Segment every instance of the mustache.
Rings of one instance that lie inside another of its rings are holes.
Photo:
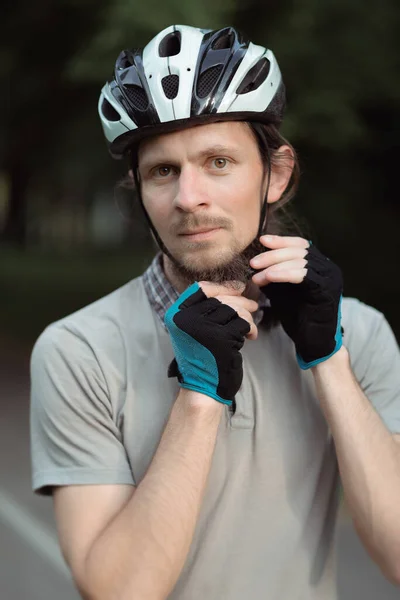
[[[232,230],[232,225],[230,220],[224,217],[198,216],[192,214],[188,214],[180,219],[179,223],[173,224],[169,229],[169,233],[173,235],[179,235],[188,230],[195,230],[203,228],[224,228],[228,230]]]

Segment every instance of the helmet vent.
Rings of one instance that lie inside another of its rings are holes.
[[[124,89],[131,103],[139,110],[143,111],[147,109],[149,104],[147,96],[145,92],[141,87],[134,85],[124,85]]]
[[[223,65],[216,65],[204,71],[200,76],[198,82],[197,91],[200,98],[206,97],[211,91],[214,87],[218,79],[223,68]]]
[[[101,108],[102,113],[107,120],[115,122],[120,120],[121,119],[120,115],[106,98],[104,98],[102,103]]]
[[[117,60],[116,67],[120,70],[122,70],[128,68],[132,66],[134,62],[133,55],[132,51],[127,50],[123,50],[120,54]]]
[[[159,57],[168,57],[176,55],[180,53],[181,45],[181,33],[178,31],[174,31],[165,36],[159,45]]]
[[[212,46],[213,50],[230,49],[232,46],[234,41],[234,37],[233,33],[228,31],[223,32],[213,43]]]
[[[249,92],[253,91],[260,87],[267,77],[269,73],[270,69],[270,61],[266,58],[262,58],[250,69],[240,84],[236,91],[237,94],[245,94]]]
[[[165,94],[168,99],[173,99],[177,96],[179,87],[179,76],[174,74],[175,75],[169,75],[163,78],[161,82]]]

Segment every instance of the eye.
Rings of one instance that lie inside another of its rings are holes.
[[[228,159],[219,157],[214,159],[212,161],[214,165],[217,169],[222,169],[226,167],[228,163]]]
[[[171,167],[165,166],[161,166],[156,168],[156,175],[160,176],[161,177],[165,177],[169,175],[171,171]]]

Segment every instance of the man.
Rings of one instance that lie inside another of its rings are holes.
[[[278,134],[284,106],[284,88],[273,52],[247,42],[232,27],[213,32],[175,25],[161,32],[141,51],[124,52],[118,57],[113,78],[102,90],[98,109],[112,156],[127,156],[140,202],[161,252],[146,272],[112,294],[48,327],[36,343],[32,357],[32,432],[33,486],[36,492],[53,495],[61,547],[84,599],[260,600],[336,599],[333,542],[340,473],[351,514],[364,544],[388,578],[400,583],[400,447],[396,433],[400,431],[400,355],[392,332],[383,315],[355,299],[343,299],[341,270],[304,238],[279,235],[278,209],[293,193],[297,167],[294,149]]]

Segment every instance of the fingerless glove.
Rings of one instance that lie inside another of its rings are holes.
[[[211,397],[220,402],[231,405],[235,395],[241,386],[243,375],[242,357],[240,351],[244,343],[245,336],[250,330],[250,324],[240,317],[234,309],[214,298],[208,298],[198,284],[195,283],[188,288],[166,312],[165,323],[169,332],[176,359],[170,364],[168,376],[177,376],[181,387],[199,392]]]
[[[283,328],[295,344],[298,364],[303,369],[308,369],[329,358],[339,350],[342,345],[341,308],[343,281],[340,268],[321,253],[315,246],[311,245],[306,256],[307,264],[307,273],[304,279],[300,284],[285,283],[270,283],[262,289],[270,300],[271,306],[281,322]]]

